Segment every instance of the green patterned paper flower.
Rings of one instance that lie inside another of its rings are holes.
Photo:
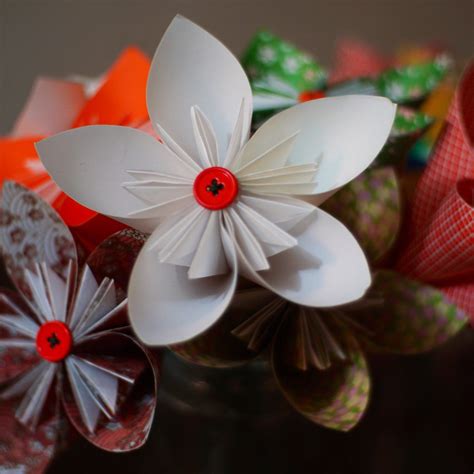
[[[265,81],[269,78],[275,78],[284,83],[296,92],[310,91],[322,88],[326,85],[327,72],[307,54],[301,51],[291,44],[266,31],[261,31],[255,35],[243,56],[242,63],[248,74],[252,83],[258,88],[264,88]],[[275,92],[271,85],[268,85],[269,89]],[[282,92],[283,95],[288,94],[287,90]]]
[[[400,223],[400,197],[397,178],[394,170],[390,167],[369,169],[340,190],[323,204],[323,209],[336,217],[348,227],[354,235],[365,252],[370,262],[375,262],[387,254],[396,239]]]
[[[445,77],[451,66],[451,61],[448,57],[443,55],[431,62],[410,65],[388,70],[381,74],[377,79],[377,87],[380,94],[389,98],[395,102],[400,103],[416,102],[424,97],[437,87],[441,80]]]

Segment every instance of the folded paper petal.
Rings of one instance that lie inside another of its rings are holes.
[[[32,136],[27,138],[9,139],[10,138],[0,139],[0,185],[6,180],[13,180],[35,191],[45,200],[50,203],[55,203],[61,194],[60,190],[50,178],[36,153],[35,147],[35,143],[43,138],[42,136]]]
[[[409,279],[390,271],[381,271],[376,273],[371,293],[383,299],[383,304],[371,306],[362,312],[353,314],[353,320],[366,329],[370,335],[369,342],[376,345],[371,349],[406,354],[411,354],[428,351],[440,345],[453,336],[465,326],[467,320],[464,312],[455,305],[440,291],[434,288]]]
[[[34,83],[27,102],[14,125],[11,136],[16,138],[23,137],[55,134],[71,127],[77,115],[86,102],[86,98],[82,85],[71,81],[67,81],[43,77],[39,77]]]
[[[354,178],[370,165],[385,143],[392,127],[396,108],[388,99],[370,96],[346,96],[315,100],[303,103],[279,113],[267,121],[255,134],[245,146],[242,157],[244,163],[258,156],[275,145],[275,137],[289,137],[298,133],[287,164],[297,165],[311,163],[319,163],[315,185],[301,194],[319,195],[339,188]]]
[[[284,395],[295,409],[307,418],[316,423],[326,427],[342,431],[349,431],[358,423],[363,415],[369,401],[370,380],[367,363],[357,341],[347,329],[335,326],[338,339],[343,346],[347,356],[347,360],[334,363],[328,370],[319,370],[312,368],[305,370],[294,369],[286,360],[289,341],[287,331],[287,325],[292,323],[288,317],[281,326],[275,339],[272,350],[272,364],[275,375]]]
[[[37,144],[37,150],[48,171],[64,192],[83,205],[98,212],[114,217],[126,222],[133,220],[133,226],[148,232],[154,229],[152,223],[142,229],[139,219],[129,217],[130,213],[140,211],[145,207],[143,201],[127,190],[122,184],[131,180],[131,176],[127,171],[135,169],[160,172],[171,174],[189,173],[188,168],[181,162],[163,145],[148,134],[131,128],[114,126],[90,126],[64,132]]]
[[[451,62],[446,55],[441,55],[433,61],[407,65],[387,70],[382,73],[377,79],[377,84],[380,94],[398,103],[404,103],[416,101],[421,99],[434,89],[446,75],[450,68]]]
[[[302,92],[320,89],[325,86],[327,73],[310,55],[300,50],[292,44],[287,42],[267,31],[259,31],[252,39],[242,58],[242,63],[250,78],[253,90],[259,94],[266,92],[281,98],[287,97],[294,91],[297,95]]]
[[[65,385],[62,400],[67,416],[78,432],[94,445],[105,450],[115,452],[128,452],[139,448],[147,441],[156,406],[156,395],[158,374],[155,361],[150,353],[129,336],[115,332],[104,332],[88,338],[86,343],[78,347],[76,354],[81,355],[88,361],[134,382],[122,381],[119,390],[119,402],[117,414],[109,419],[101,417],[94,433],[89,432],[83,422],[69,385]],[[88,356],[93,352],[93,357]]]
[[[61,428],[59,416],[56,414],[46,417],[33,432],[19,423],[15,416],[16,401],[3,401],[0,404],[0,445],[2,448],[0,451],[0,467],[3,472],[8,473],[42,474],[47,471],[48,466],[54,456],[56,451]]]
[[[147,88],[147,101],[149,114],[154,125],[158,124],[193,158],[199,156],[195,143],[190,115],[191,107],[197,105],[208,118],[214,127],[220,156],[224,156],[243,99],[245,109],[243,130],[249,132],[252,110],[252,94],[246,75],[238,61],[221,42],[201,28],[183,17],[176,16],[163,36],[152,63]]]
[[[0,242],[4,256],[4,261],[8,274],[16,286],[29,301],[30,291],[26,279],[26,270],[36,272],[35,264],[44,262],[59,275],[66,279],[70,261],[74,262],[73,267],[77,267],[77,256],[73,237],[64,223],[56,212],[36,194],[20,185],[9,180],[3,185],[0,221]]]
[[[136,47],[128,47],[122,53],[106,75],[101,85],[93,97],[89,99],[75,119],[74,127],[88,125],[109,124],[127,126],[139,126],[148,119],[145,96],[146,83],[150,65],[150,59]],[[57,132],[70,128],[70,126],[57,130]]]
[[[386,144],[375,160],[374,165],[380,166],[389,165],[394,165],[403,169],[408,154],[411,148],[433,121],[433,119],[425,114],[405,106],[399,106],[391,132]]]
[[[31,369],[40,362],[35,347],[6,347],[0,348],[0,384],[7,382]],[[29,312],[22,299],[17,293],[7,289],[0,288],[0,346],[5,341],[29,341],[23,332],[17,330],[16,324],[8,324],[2,323],[2,316],[8,315],[9,318],[21,318],[20,314],[16,311],[16,307],[22,312]]]
[[[320,209],[315,209],[314,213],[296,226],[290,232],[298,241],[298,245],[284,252],[269,258],[270,270],[255,273],[239,254],[239,262],[245,276],[288,300],[298,304],[315,307],[325,307],[341,305],[355,300],[363,296],[370,284],[371,279],[366,257],[354,237],[339,221]]]
[[[443,199],[452,189],[459,180],[466,178],[474,179],[474,112],[474,95],[472,91],[474,87],[474,62],[471,62],[467,67],[457,89],[455,97],[451,105],[444,130],[439,138],[432,157],[417,186],[410,225],[410,234],[415,234],[427,226],[431,218]]]
[[[188,278],[188,268],[171,264],[162,263],[152,249],[153,235],[149,239],[138,256],[131,276],[128,295],[131,324],[138,337],[145,343],[151,345],[167,345],[188,340],[208,329],[222,315],[232,299],[237,284],[237,264],[235,252],[232,242],[225,229],[222,229],[222,242],[231,270],[227,274],[204,278],[192,279]]]
[[[400,192],[396,175],[393,169],[389,167],[370,169],[366,171],[347,185],[324,203],[323,208],[347,226],[354,235],[368,257],[369,261],[374,262],[386,255],[395,241],[399,230],[401,216],[400,199]]]
[[[330,79],[331,83],[362,77],[376,77],[385,69],[390,65],[390,59],[384,56],[377,50],[373,48],[368,44],[352,38],[343,38],[336,43],[335,64]]]
[[[138,255],[146,240],[146,236],[140,232],[130,229],[126,229],[114,234],[100,244],[89,256],[86,262],[98,282],[107,277],[114,280],[115,287],[118,292],[117,296],[119,301],[125,298],[132,269]]]
[[[462,281],[451,282],[439,288],[445,294],[449,301],[454,302],[457,308],[465,312],[470,319],[472,325],[474,325],[474,281],[471,279],[466,279]]]
[[[437,210],[433,213],[429,225],[425,228],[420,228],[417,234],[413,236],[398,264],[398,269],[403,273],[420,280],[428,282],[439,282],[461,277],[470,276],[474,279],[474,180],[464,180],[459,182],[443,200]]]
[[[169,347],[173,352],[187,361],[201,366],[227,368],[243,364],[257,357],[259,353],[247,348],[247,344],[236,336],[233,331],[251,315],[264,305],[269,298],[275,298],[272,294],[260,288],[252,288],[244,290],[237,291],[231,304],[223,316],[207,331],[189,341]]]

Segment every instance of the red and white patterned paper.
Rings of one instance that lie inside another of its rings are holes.
[[[408,230],[408,243],[396,265],[401,272],[426,282],[434,283],[456,304],[474,319],[474,62],[471,62],[462,77],[448,115],[445,127],[437,143],[433,156],[419,182],[416,189],[412,214]]]

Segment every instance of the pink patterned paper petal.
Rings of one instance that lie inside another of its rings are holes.
[[[69,263],[71,259],[77,267],[77,256],[75,244],[72,236],[67,227],[53,208],[52,208],[35,193],[12,181],[6,181],[3,186],[0,213],[0,244],[3,254],[5,266],[11,279],[20,292],[28,299],[32,296],[25,280],[25,270],[29,269],[35,272],[34,265],[38,263],[45,263],[58,274],[66,279]]]
[[[187,361],[201,366],[227,368],[244,364],[257,357],[259,353],[247,348],[247,344],[231,332],[258,310],[258,308],[265,305],[266,298],[268,299],[266,290],[259,291],[252,289],[238,291],[226,313],[206,332],[184,343],[173,345],[169,347],[174,353]]]
[[[119,300],[123,299],[126,295],[130,274],[138,254],[146,240],[146,235],[138,231],[131,229],[126,229],[112,235],[100,244],[89,256],[86,262],[92,271],[98,282],[101,281],[106,277],[113,279],[115,284],[116,290],[119,290],[117,295]]]
[[[0,405],[0,471],[7,473],[41,474],[45,472],[57,450],[60,431],[62,428],[59,415],[51,415],[43,420],[33,432],[21,425],[15,417],[16,401],[3,401]]]
[[[6,347],[0,349],[0,385],[12,379],[29,370],[35,365],[41,361],[35,350],[20,348]],[[19,295],[8,289],[0,288],[0,314],[13,314],[11,306],[6,301],[10,301],[23,310],[28,311]],[[0,324],[0,340],[9,339],[16,339],[21,336],[17,335],[9,328]]]
[[[466,276],[474,277],[474,179],[460,181],[442,201],[439,207],[433,214],[430,223],[424,228],[420,228],[406,249],[397,266],[402,273],[426,282],[438,282]]]
[[[388,271],[380,271],[375,276],[371,293],[383,298],[383,304],[371,307],[360,314],[353,313],[354,320],[370,332],[369,347],[385,352],[392,352],[404,354],[412,354],[428,351],[440,345],[452,337],[465,326],[467,321],[465,313],[454,305],[442,292],[434,288],[406,278],[394,272]]]
[[[365,252],[370,262],[374,262],[386,255],[396,239],[399,230],[401,213],[400,204],[400,195],[397,177],[392,167],[369,169],[348,184],[323,204],[322,208],[344,223],[354,235]]]
[[[274,373],[283,393],[292,406],[300,413],[313,422],[329,428],[341,431],[349,431],[360,421],[366,409],[369,400],[370,380],[366,359],[357,341],[346,328],[339,327],[338,340],[344,347],[348,360],[333,363],[328,370],[318,370],[313,368],[306,370],[301,370],[291,367],[285,360],[286,345],[289,343],[286,330],[289,318],[281,326],[276,336],[272,350],[272,361]]]
[[[137,379],[131,388],[122,385],[119,390],[120,403],[117,416],[110,420],[103,416],[100,420],[94,433],[89,433],[83,422],[71,391],[70,384],[65,385],[63,395],[63,405],[69,419],[79,433],[96,446],[104,450],[115,452],[126,452],[140,448],[147,440],[155,411],[158,379],[158,372],[157,363],[152,354],[131,337],[125,334],[116,332],[106,332],[87,338],[87,343],[80,345],[75,354],[101,366]]]

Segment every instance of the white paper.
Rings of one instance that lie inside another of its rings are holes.
[[[308,199],[320,201],[360,173],[373,161],[389,135],[395,113],[395,105],[385,98],[354,96],[309,101],[282,112],[265,123],[248,142],[252,106],[250,86],[238,62],[220,42],[196,25],[181,17],[176,17],[164,35],[153,60],[147,87],[147,103],[152,122],[166,145],[141,132],[121,127],[88,127],[58,135],[39,144],[38,150],[47,169],[65,191],[82,204],[152,234],[136,261],[129,288],[129,309],[133,327],[143,341],[153,345],[171,344],[189,339],[210,327],[225,310],[232,297],[238,272],[295,303],[316,307],[342,304],[361,297],[371,281],[365,255],[344,226],[311,205],[289,195],[309,195]],[[240,191],[234,202],[223,210],[211,211],[200,206],[194,196],[194,180],[202,169],[223,164],[237,179]]]

